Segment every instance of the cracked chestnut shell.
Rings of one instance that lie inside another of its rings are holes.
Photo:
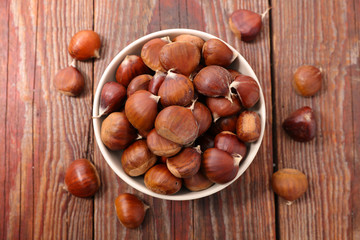
[[[283,128],[290,137],[297,141],[301,142],[305,142],[310,141],[315,137],[317,128],[315,116],[313,111],[310,107],[306,106],[299,109],[294,112],[287,118],[285,120],[282,125]]]

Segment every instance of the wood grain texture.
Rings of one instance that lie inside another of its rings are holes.
[[[5,165],[4,169],[5,179],[5,187],[3,208],[5,212],[3,220],[3,234],[4,239],[32,239],[33,227],[33,177],[32,173],[33,159],[32,126],[34,73],[35,61],[36,24],[37,8],[37,1],[33,1],[25,6],[25,1],[8,1],[8,44],[7,68],[7,87],[5,88],[7,92],[6,118],[6,130]],[[29,14],[21,15],[26,10]]]
[[[0,169],[0,219],[4,220],[0,224],[0,239],[5,239],[7,234],[5,214],[6,215],[7,209],[6,211],[5,207],[7,191],[6,172],[7,174],[6,167],[7,162],[6,153],[6,147],[7,143],[6,128],[7,123],[6,119],[7,113],[7,95],[8,73],[8,54],[9,46],[8,48],[9,28],[9,1],[0,1],[0,45],[2,46],[0,49],[0,75],[2,76],[2,80],[0,82],[0,89],[3,89],[0,92],[0,110],[3,114],[0,115],[0,165],[2,166]]]
[[[93,21],[93,4],[91,0],[75,1],[44,1],[38,3],[38,15],[36,50],[36,59],[34,111],[34,200],[34,239],[93,239],[93,200],[77,198],[64,191],[64,179],[65,171],[72,161],[78,158],[86,158],[92,161],[93,155],[93,135],[91,122],[92,96],[92,86],[93,82],[92,73],[93,66],[92,61],[77,63],[78,68],[85,77],[85,90],[79,97],[73,98],[58,93],[53,86],[53,78],[59,70],[69,65],[71,59],[67,51],[68,44],[73,34],[82,29],[92,29]]]
[[[351,11],[347,11],[349,18],[349,41],[350,63],[349,70],[351,82],[352,94],[352,101],[354,141],[353,147],[354,151],[354,160],[352,168],[352,182],[351,186],[352,204],[352,239],[360,239],[360,169],[360,107],[358,103],[359,99],[360,87],[360,18],[360,1],[354,1],[353,8],[351,7]]]
[[[307,175],[309,180],[309,188],[305,195],[291,206],[287,206],[283,200],[279,199],[278,225],[280,239],[352,239],[353,224],[352,211],[352,200],[359,201],[351,195],[351,190],[355,164],[354,143],[354,131],[351,95],[355,93],[354,99],[358,99],[358,93],[352,92],[351,86],[356,76],[350,69],[351,64],[358,64],[359,51],[358,47],[358,39],[354,36],[355,26],[350,28],[349,22],[354,23],[354,1],[282,1],[274,0],[272,9],[273,21],[273,33],[274,73],[276,117],[278,169],[286,167],[299,169]],[[312,107],[317,118],[318,130],[314,140],[307,143],[298,143],[289,138],[281,128],[282,121],[293,111],[305,105]],[[296,95],[291,85],[292,76],[297,67],[306,64],[315,65],[323,69],[323,86],[320,92],[313,97],[305,98]]]
[[[228,17],[234,10],[242,8],[249,9],[260,13],[266,10],[268,6],[268,1],[203,1],[198,4],[202,6],[203,13],[194,14],[195,16],[204,15],[203,25],[198,23],[195,27],[202,25],[206,26],[203,30],[221,38],[233,46],[242,54],[252,67],[260,81],[264,93],[267,113],[267,117],[265,133],[262,145],[254,161],[240,179],[221,192],[207,198],[196,200],[194,204],[194,239],[275,239],[275,205],[272,193],[269,186],[269,181],[272,171],[272,133],[271,129],[272,121],[271,87],[270,54],[269,21],[265,18],[262,31],[253,43],[242,43],[230,30],[228,23]]]

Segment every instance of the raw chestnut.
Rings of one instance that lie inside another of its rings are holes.
[[[224,96],[230,99],[230,93],[229,86],[232,81],[232,77],[230,73],[224,68],[219,66],[211,65],[213,66],[208,66],[200,70],[200,71],[196,76],[193,81],[195,87],[198,92],[206,96],[213,97]]]
[[[139,90],[148,90],[148,88],[150,81],[153,77],[151,75],[145,74],[141,74],[143,75],[140,75],[131,80],[131,81],[128,86],[127,91],[127,95],[128,97],[132,95],[134,93]]]
[[[216,149],[217,148],[224,151],[225,151],[232,155],[234,154],[239,155],[243,158],[244,158],[247,152],[247,149],[245,144],[239,140],[235,134],[231,132],[225,131],[220,133],[215,137],[214,144]]]
[[[143,61],[139,56],[133,55],[127,55],[123,61],[121,63],[118,68],[116,72],[116,80],[125,87],[127,87],[132,79],[139,75],[145,74],[149,74],[151,72],[149,68],[145,65]]]
[[[183,34],[178,36],[173,39],[173,42],[189,42],[195,45],[199,50],[199,52],[201,52],[204,44],[204,40],[199,37],[192,35],[187,34]]]
[[[199,64],[201,55],[199,50],[194,44],[187,42],[173,42],[169,43],[162,47],[159,57],[162,67],[166,70],[172,69],[176,72],[184,75],[188,77],[197,67]]]
[[[203,46],[202,52],[205,62],[206,66],[212,65],[216,65],[224,67],[228,67],[234,60],[237,56],[236,55],[225,43],[218,39],[208,39]]]
[[[269,9],[268,9],[262,14],[261,15],[252,11],[243,9],[239,9],[239,10],[234,11],[231,15],[229,19],[229,23],[231,31],[238,37],[243,41],[248,42],[253,41],[260,31],[262,27],[262,18],[265,16]]]
[[[235,80],[230,84],[230,88],[234,88],[235,89],[240,100],[242,105],[246,108],[250,108],[254,106],[258,101],[260,97],[260,93],[259,95],[260,90],[258,85],[256,81],[251,77],[243,75],[240,75],[235,78]]]
[[[124,150],[121,159],[122,166],[125,172],[130,176],[139,176],[143,174],[156,163],[157,159],[157,158],[149,149],[147,145],[146,140],[138,140]]]
[[[54,79],[54,85],[57,90],[62,93],[69,96],[77,96],[81,94],[83,90],[85,85],[85,81],[83,76],[80,71],[76,69],[75,64],[60,70],[56,75]]]
[[[164,72],[166,71],[162,66],[160,62],[160,52],[161,48],[170,42],[170,41],[168,37],[164,37],[166,38],[156,38],[149,41],[143,45],[141,52],[141,57],[143,61],[148,67],[154,71],[160,71]]]
[[[160,112],[156,118],[155,123],[155,128],[158,134],[163,137],[173,142],[177,143],[181,145],[185,145],[193,143],[198,135],[198,124],[194,116],[190,110],[186,108],[179,106],[170,106],[165,108]]]
[[[302,96],[309,97],[315,95],[321,88],[322,84],[322,80],[321,71],[317,68],[313,66],[308,65],[304,65],[304,66],[299,67],[296,71],[293,78],[293,86],[295,90],[298,94]]]
[[[252,142],[256,141],[260,137],[261,129],[261,121],[259,116],[256,112],[250,111],[244,111],[239,115],[236,126],[236,132],[239,139],[245,142]]]
[[[117,216],[122,225],[126,227],[127,228],[133,229],[139,227],[143,221],[145,217],[146,212],[149,208],[149,206],[148,206],[142,202],[139,198],[132,194],[127,193],[123,193],[118,196],[115,201],[115,205]]]
[[[85,159],[78,159],[73,161],[70,165],[66,171],[65,178],[65,182],[67,190],[73,195],[75,196],[84,198],[93,196],[99,190],[100,186],[100,178],[95,167],[89,160]]]
[[[113,112],[104,120],[101,126],[101,134],[100,134],[102,142],[111,150],[115,150],[113,151],[124,149],[132,143],[136,139],[137,135],[136,131],[130,123],[123,112]]]
[[[163,107],[166,107],[172,105],[176,105],[185,106],[191,103],[194,97],[194,87],[192,83],[189,78],[184,75],[176,73],[169,71],[164,81],[161,85],[158,92],[158,96],[160,96],[160,101]]]
[[[195,145],[199,145],[202,152],[204,152],[208,149],[210,148],[214,148],[214,137],[207,133],[204,134],[196,139],[195,144]]]
[[[227,131],[235,133],[236,131],[236,125],[238,117],[237,115],[231,115],[233,116],[226,117],[222,117],[217,120],[211,127],[210,130],[211,134],[215,136],[221,132],[223,131]]]
[[[199,191],[204,190],[208,188],[213,185],[213,182],[210,181],[202,172],[203,171],[198,171],[196,174],[191,177],[187,178],[184,178],[183,181],[184,186],[191,191]]]
[[[126,88],[122,85],[116,82],[109,82],[105,83],[101,91],[100,100],[100,107],[99,112],[100,112],[98,117],[120,110],[120,109],[123,105],[125,101],[126,95]]]
[[[180,153],[175,156],[168,158],[166,162],[167,167],[171,173],[175,176],[179,178],[186,178],[190,177],[194,175],[199,171],[201,162],[201,153],[200,146],[199,146],[195,148],[188,147],[183,149]]]
[[[206,132],[210,127],[212,122],[212,118],[210,110],[203,104],[199,102],[195,102],[194,104],[194,108],[192,110],[194,116],[199,126],[199,130],[198,135],[199,136]]]
[[[178,178],[171,174],[171,173],[164,164],[157,164],[148,170],[145,175],[144,180],[145,186],[152,191],[156,193],[168,195],[173,194],[177,192],[181,189],[182,185],[182,179]]]
[[[223,97],[213,98],[215,97],[208,97],[206,100],[206,104],[210,110],[212,114],[214,121],[214,122],[221,117],[225,117],[237,114],[241,111],[242,108],[239,99],[235,96],[234,95],[231,97],[232,101],[230,101],[227,99]]]
[[[160,87],[164,81],[166,76],[166,73],[160,71],[156,71],[155,75],[154,76],[150,81],[148,88],[148,91],[155,95],[158,95],[158,92]]]
[[[100,57],[99,52],[100,46],[101,48],[101,43],[99,35],[95,32],[91,30],[83,30],[78,32],[72,37],[72,38],[69,44],[68,49],[69,53],[74,59],[79,60],[87,60],[91,58],[98,58]]]
[[[310,141],[315,137],[316,133],[316,121],[315,116],[313,111],[310,107],[306,106],[299,109],[294,112],[287,118],[285,120],[282,125],[283,129],[285,130],[287,134],[295,140],[301,142],[305,142]]]
[[[152,153],[153,153],[158,156],[170,157],[175,155],[176,154],[181,150],[182,146],[179,144],[173,142],[164,138],[158,134],[157,133],[155,129],[154,129],[150,131],[150,132],[147,136],[147,144]]]
[[[285,168],[279,170],[272,175],[271,182],[272,188],[276,194],[288,201],[287,205],[291,205],[293,201],[301,197],[306,191],[308,187],[308,181],[305,174],[295,169]]]
[[[232,79],[235,80],[236,77],[242,75],[241,73],[233,69],[227,69],[230,73],[232,75]]]
[[[222,150],[215,148],[211,148],[206,150],[203,154],[203,158],[202,162],[201,167],[204,173],[209,180],[216,183],[223,184],[227,183],[233,180],[236,176],[238,172],[239,168],[239,163],[242,158],[237,156],[235,157],[231,156],[230,154]]]
[[[125,114],[129,121],[136,129],[144,131],[150,130],[154,127],[154,122],[158,112],[157,113],[158,102],[160,97],[154,95],[147,91],[143,90],[139,90],[129,97],[125,104]]]

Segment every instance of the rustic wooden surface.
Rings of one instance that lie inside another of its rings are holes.
[[[134,1],[118,0],[112,1],[92,0],[50,1],[1,0],[0,5],[0,112],[0,220],[0,239],[354,239],[360,239],[360,108],[358,103],[360,99],[360,2],[356,0],[304,1],[261,0],[257,1],[206,0],[162,0]],[[220,37],[240,51],[254,69],[261,83],[266,100],[267,116],[265,136],[257,157],[242,177],[228,188],[212,196],[193,201],[175,202],[161,200],[147,196],[133,189],[117,177],[104,160],[94,139],[91,118],[93,96],[103,71],[117,53],[128,44],[145,34],[164,29],[180,27],[202,30]],[[101,59],[77,63],[85,78],[86,90],[79,98],[71,98],[58,94],[53,87],[53,78],[57,71],[70,63],[71,59],[67,52],[67,45],[72,35],[82,29],[93,29],[100,34],[102,40]],[[76,158],[87,158],[94,162],[100,172],[102,183],[101,191],[93,198],[81,199],[71,196],[63,189],[65,168]],[[293,167],[304,171],[309,178],[310,186],[308,192],[291,206],[285,205],[284,201],[275,196],[268,184],[274,168]],[[309,143],[296,143],[284,134],[280,124],[290,112],[304,105],[310,105],[315,111],[318,122],[317,138]],[[242,43],[229,31],[228,16],[234,9],[243,8],[261,13],[269,6],[273,7],[270,14],[265,17],[261,33],[253,43]],[[125,229],[116,218],[113,201],[122,192],[133,192],[151,206],[141,227],[134,230]],[[294,70],[301,64],[313,64],[322,68],[324,73],[324,85],[320,93],[311,98],[301,98],[291,88],[291,77]]]

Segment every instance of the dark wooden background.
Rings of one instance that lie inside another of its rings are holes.
[[[295,239],[360,239],[360,56],[360,0],[257,0],[138,0],[134,1],[120,0],[109,1],[95,0],[48,1],[44,0],[0,0],[0,7],[0,239]],[[228,188],[212,196],[193,201],[175,202],[156,199],[137,192],[117,177],[104,160],[95,142],[91,118],[93,96],[103,71],[117,53],[128,44],[145,34],[167,28],[190,28],[205,31],[218,36],[232,45],[246,58],[258,76],[265,94],[267,117],[265,136],[258,155],[243,176]],[[67,52],[67,45],[72,35],[81,29],[93,29],[100,34],[102,40],[101,59],[78,63],[79,67],[86,78],[86,91],[79,98],[70,98],[55,92],[53,78],[57,71],[70,63],[71,59]],[[89,158],[101,172],[102,189],[93,199],[79,199],[68,194],[64,189],[64,171],[75,158]],[[275,196],[269,185],[269,179],[274,170],[284,167],[296,168],[306,173],[310,183],[308,192],[291,206]],[[291,111],[307,104],[314,109],[319,126],[315,140],[308,143],[298,143],[291,140],[280,127],[281,123]],[[265,19],[261,33],[253,43],[242,43],[229,30],[228,15],[240,7],[262,13],[269,5],[273,8]],[[142,226],[135,230],[127,230],[117,221],[113,201],[121,192],[130,192],[139,196],[151,206]],[[292,72],[302,64],[311,64],[321,67],[324,73],[323,87],[320,93],[310,99],[297,96],[291,86]]]

